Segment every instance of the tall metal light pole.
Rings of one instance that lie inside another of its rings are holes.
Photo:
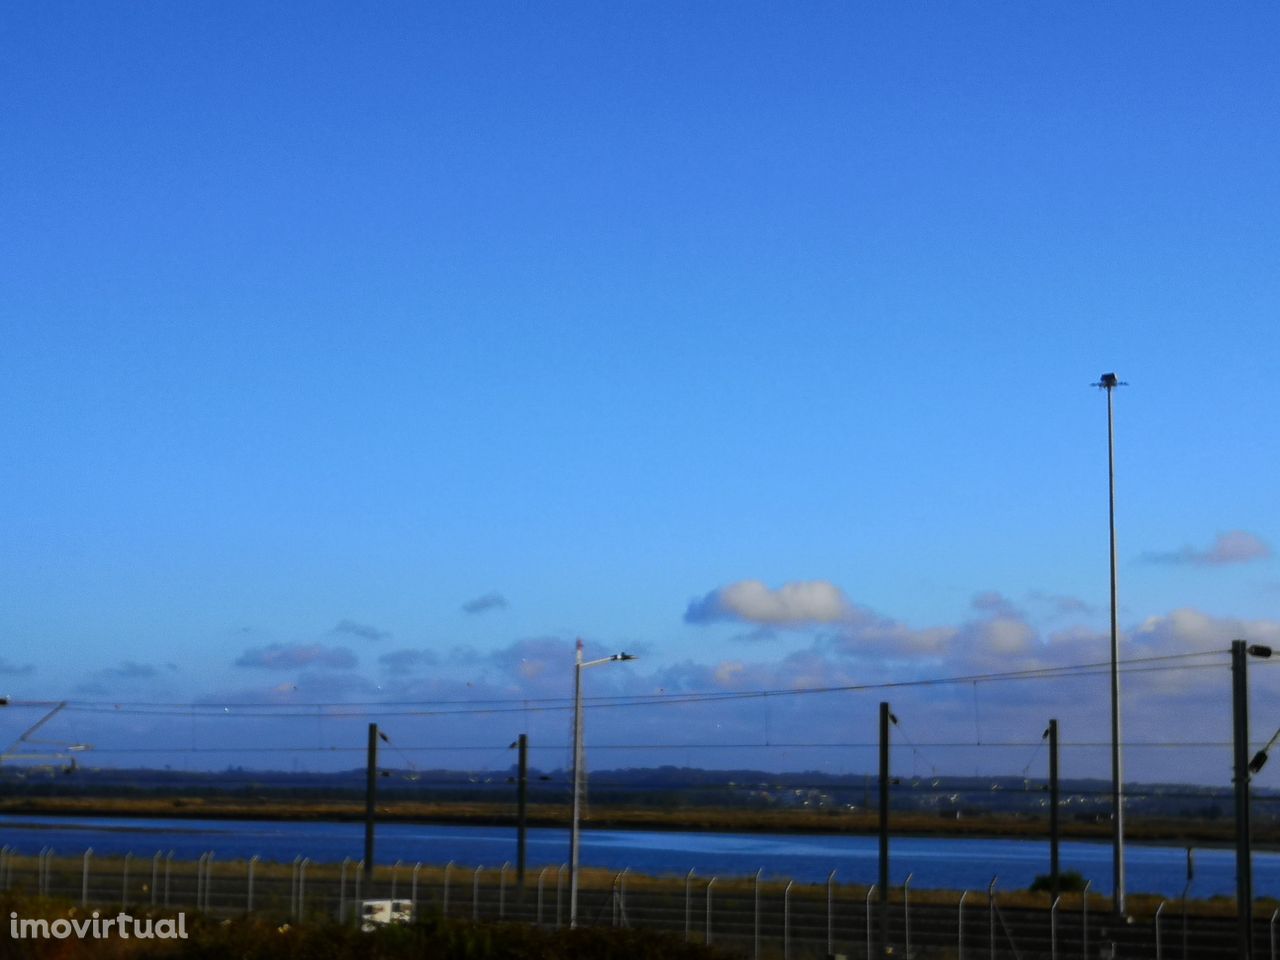
[[[574,696],[573,765],[573,793],[570,844],[570,928],[576,928],[578,912],[580,821],[583,769],[582,676],[583,669],[605,663],[634,660],[634,656],[623,652],[591,661],[583,662],[583,641],[579,638],[576,645]]]
[[[1113,861],[1113,911],[1118,915],[1125,913],[1125,881],[1121,743],[1118,613],[1117,598],[1117,554],[1115,529],[1113,395],[1114,389],[1125,384],[1119,381],[1114,373],[1104,373],[1094,386],[1105,390],[1107,398],[1109,502],[1110,570],[1111,702],[1112,770]]]

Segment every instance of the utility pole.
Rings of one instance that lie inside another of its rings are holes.
[[[364,864],[363,871],[367,889],[371,883],[374,865],[375,810],[377,775],[377,749],[378,731],[376,723],[372,722],[368,726],[365,826],[364,835]]]
[[[1059,761],[1058,720],[1050,719],[1047,734],[1049,742],[1049,776],[1050,810],[1049,814],[1050,836],[1050,866],[1051,900],[1056,900],[1060,893],[1060,871],[1059,848],[1060,836],[1059,813]]]
[[[1250,776],[1247,669],[1248,655],[1246,642],[1235,639],[1232,646],[1234,779],[1236,840],[1237,904],[1238,931],[1237,956],[1243,960],[1252,960],[1252,916],[1253,912],[1250,813]]]
[[[526,864],[526,817],[528,772],[527,767],[527,749],[528,743],[527,734],[521,733],[518,737],[517,806],[517,883],[523,893]]]
[[[892,716],[888,702],[881,702],[879,717],[879,892],[880,952],[882,957],[890,958],[889,931],[889,808],[890,801],[889,786],[889,724]]]
[[[1110,558],[1111,712],[1112,756],[1113,879],[1113,907],[1115,915],[1123,915],[1125,911],[1125,880],[1120,701],[1118,611],[1117,592],[1117,556],[1115,510],[1113,403],[1113,389],[1126,384],[1119,381],[1114,373],[1104,373],[1095,386],[1105,390],[1107,398]]]

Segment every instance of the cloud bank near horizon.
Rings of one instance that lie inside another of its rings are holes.
[[[645,655],[637,662],[591,672],[588,696],[643,699],[626,710],[591,709],[592,743],[654,746],[616,747],[602,762],[643,765],[677,762],[715,767],[741,763],[742,750],[682,753],[681,743],[758,745],[761,766],[857,767],[863,755],[841,747],[841,741],[864,742],[878,700],[889,700],[911,738],[946,772],[1009,769],[1011,754],[992,741],[1034,741],[1051,715],[1075,741],[1102,742],[1106,736],[1107,677],[1108,631],[1086,625],[1045,628],[1006,595],[986,590],[972,596],[968,613],[950,624],[916,625],[851,603],[839,593],[844,620],[810,624],[775,643],[743,644],[727,655],[699,654],[697,645],[667,647],[668,656]],[[389,720],[399,743],[495,752],[510,743],[513,729],[531,733],[550,764],[563,754],[572,691],[574,638],[567,634],[525,637],[496,648],[409,649],[388,651],[360,665],[353,651],[316,643],[256,647],[226,658],[233,671],[222,688],[207,691],[196,702],[228,707],[225,736],[217,720],[200,720],[199,742],[296,744],[297,721],[234,720],[237,704],[316,705],[316,718],[304,727],[317,744],[353,744],[368,713],[343,704],[450,702],[449,713],[397,714]],[[1280,647],[1280,621],[1223,617],[1189,607],[1128,624],[1122,642],[1123,659],[1193,654],[1124,675],[1125,734],[1136,741],[1195,741],[1230,737],[1227,646],[1235,636]],[[1185,751],[1137,751],[1127,761],[1141,779],[1172,778],[1189,762]],[[160,682],[150,665],[123,661],[79,693],[107,696],[107,681]],[[1256,670],[1251,678],[1257,698],[1280,696],[1280,671]],[[1081,746],[1069,759],[1077,771],[1105,772],[1106,756]],[[1206,777],[1227,776],[1227,760],[1210,750],[1198,759]],[[189,742],[158,725],[137,735],[184,750]],[[615,638],[589,642],[588,656],[605,655],[620,644]],[[778,750],[781,742],[830,746],[809,753]],[[785,611],[815,610],[793,602]],[[673,695],[711,693],[705,700]],[[106,732],[94,742],[110,747]]]

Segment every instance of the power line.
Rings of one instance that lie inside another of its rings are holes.
[[[821,749],[874,749],[879,743],[870,741],[772,742],[739,742],[660,743],[656,742],[592,744],[593,751],[740,749],[760,750]],[[286,746],[230,745],[211,747],[162,746],[150,747],[94,747],[93,755],[124,754],[310,753],[365,753],[365,746],[331,744]],[[921,762],[931,767],[937,767],[932,759],[919,752],[924,748],[937,749],[1034,748],[1043,746],[1042,741],[932,741],[910,742],[892,747],[899,750],[904,747],[917,753]],[[510,748],[481,744],[471,745],[444,744],[420,746],[408,745],[394,747],[399,753],[504,752]],[[1168,749],[1172,748],[1211,749],[1230,747],[1231,741],[1124,741],[1123,746],[1137,748]],[[1110,741],[1060,741],[1060,746],[1085,749],[1110,747]],[[530,752],[550,753],[564,751],[564,743],[529,745]]]
[[[343,719],[371,716],[423,717],[568,711],[574,708],[570,697],[473,700],[442,700],[291,704],[249,703],[233,704],[155,703],[143,701],[68,701],[67,712],[98,714],[256,719],[280,718]],[[807,688],[616,695],[585,698],[594,708],[652,706],[740,701],[760,698],[868,692],[921,687],[1094,676],[1109,671],[1108,662],[1092,663],[983,674]],[[1221,665],[1210,663],[1169,663],[1225,655],[1222,650],[1138,658],[1122,662],[1124,674],[1194,669],[1217,669]],[[34,706],[36,701],[13,701],[12,706]]]

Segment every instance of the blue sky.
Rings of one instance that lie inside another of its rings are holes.
[[[635,647],[644,660],[599,684],[609,690],[781,687],[1088,660],[1107,622],[1105,401],[1087,385],[1109,369],[1132,383],[1116,397],[1122,625],[1150,654],[1221,647],[1240,629],[1264,639],[1280,631],[1275,508],[1280,202],[1276,10],[1267,7],[946,5],[385,5],[110,4],[11,8],[0,23],[0,222],[0,489],[0,628],[11,696],[108,700],[331,699],[565,692],[575,635],[602,651]],[[1165,689],[1135,721],[1203,720]],[[779,600],[786,584],[811,585],[798,607]]]

